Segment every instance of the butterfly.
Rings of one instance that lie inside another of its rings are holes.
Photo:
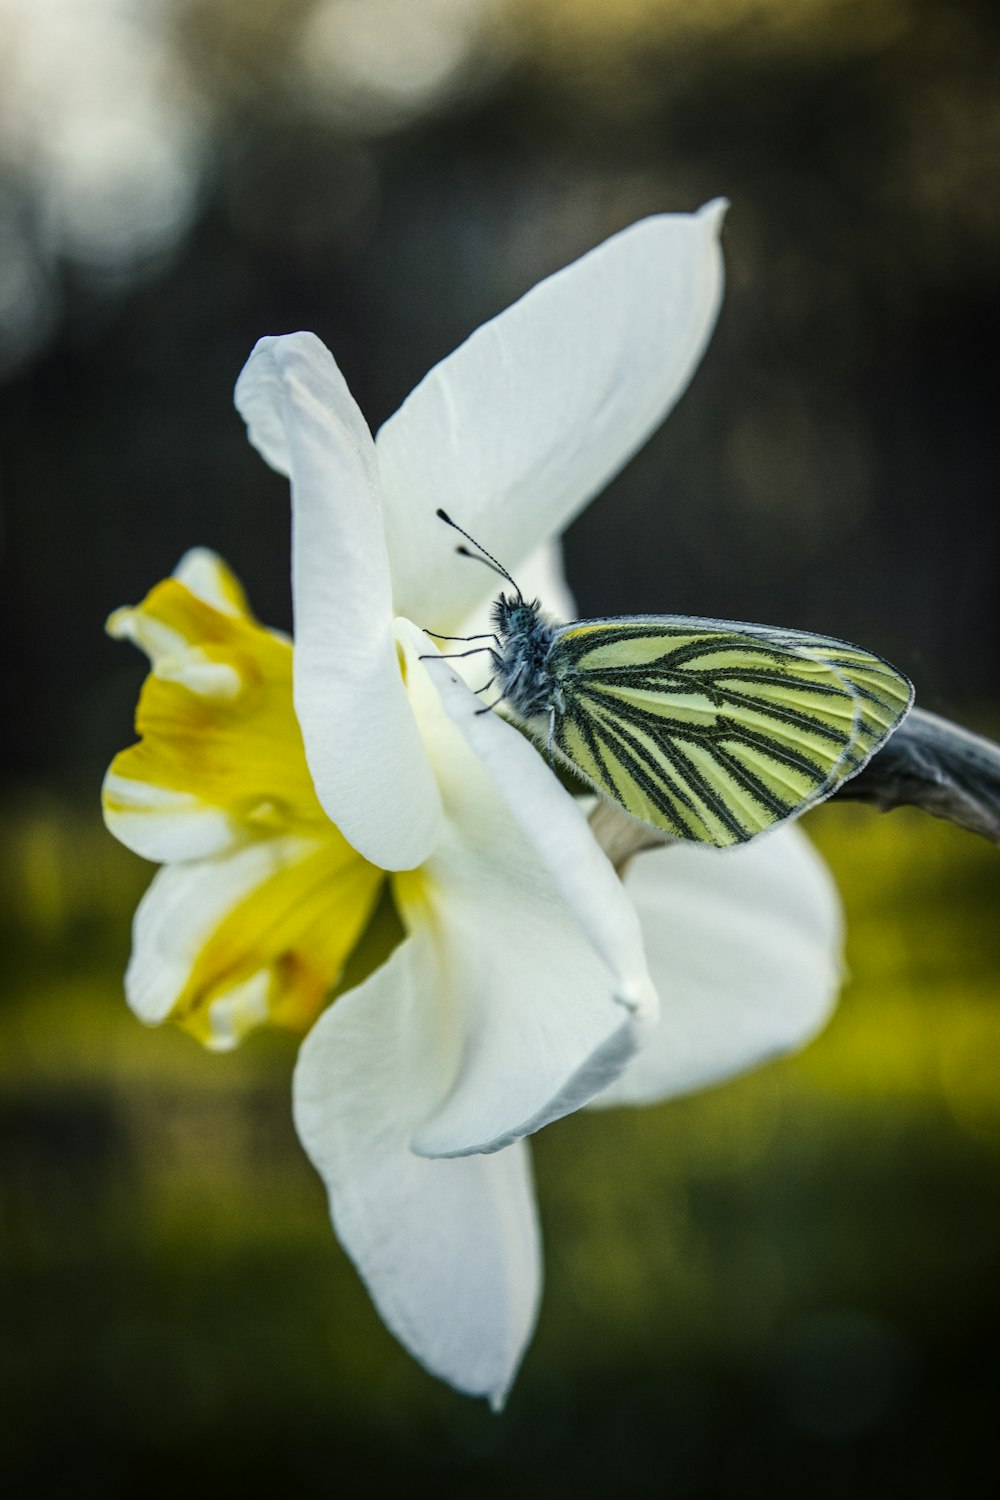
[[[526,600],[511,575],[441,509],[436,513],[478,549],[457,551],[487,563],[513,586],[514,594],[501,593],[493,605],[490,634],[472,637],[437,637],[448,640],[492,639],[493,644],[453,655],[490,654],[498,697],[482,713],[503,703],[528,731],[546,740],[550,761],[563,760],[586,782],[634,818],[674,838],[724,846],[746,842],[773,825],[825,799],[862,768],[906,716],[915,696],[910,680],[878,655],[832,637],[761,625],[674,615],[619,616],[557,624],[543,616],[539,601]]]

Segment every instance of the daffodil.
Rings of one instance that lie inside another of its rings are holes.
[[[712,328],[720,297],[719,204],[694,215],[663,216],[637,224],[537,287],[434,368],[374,440],[330,353],[309,333],[260,341],[236,387],[254,446],[292,481],[295,646],[252,619],[238,585],[216,557],[195,551],[138,606],[112,615],[111,632],[134,639],[153,661],[137,714],[141,742],[115,759],[106,781],[105,812],[114,833],[163,865],[137,913],[126,990],[133,1008],[148,1022],[174,1017],[210,1046],[231,1046],[258,1023],[309,1028],[296,1069],[293,1104],[299,1135],[327,1185],[334,1225],[390,1328],[430,1370],[464,1390],[502,1402],[531,1334],[540,1294],[539,1240],[525,1136],[587,1102],[648,1101],[708,1083],[803,1041],[824,1019],[837,983],[838,904],[821,864],[793,828],[733,853],[673,848],[640,855],[623,884],[596,842],[584,813],[532,745],[498,715],[486,712],[422,629],[467,636],[489,603],[490,574],[460,559],[434,511],[444,505],[557,611],[570,609],[550,541],[637,449],[684,389]],[[404,934],[387,960],[323,1009],[388,880]]]

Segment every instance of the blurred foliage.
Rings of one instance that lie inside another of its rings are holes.
[[[288,1101],[293,1045],[265,1037],[226,1057],[207,1055],[174,1029],[143,1030],[119,998],[130,911],[148,872],[89,819],[51,800],[6,815],[3,949],[12,977],[0,1016],[0,1151],[5,1188],[0,1232],[5,1306],[0,1331],[5,1471],[38,1493],[167,1495],[180,1483],[199,1493],[357,1491],[370,1484],[444,1496],[587,1493],[696,1495],[987,1495],[995,1402],[1000,1185],[998,866],[994,849],[926,819],[830,806],[809,820],[847,898],[851,980],[826,1033],[803,1053],[726,1087],[654,1109],[578,1115],[543,1132],[533,1143],[546,1236],[547,1288],[539,1332],[505,1415],[498,1418],[426,1377],[387,1335],[329,1230],[323,1192],[293,1137]]]

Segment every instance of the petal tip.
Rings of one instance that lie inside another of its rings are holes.
[[[621,985],[613,993],[613,1000],[626,1011],[629,1017],[642,1027],[656,1023],[659,1015],[659,1000],[657,992],[648,979],[638,979]]]
[[[134,638],[134,608],[130,606],[123,606],[117,608],[109,614],[105,622],[105,632],[112,638],[118,640]]]
[[[283,373],[290,360],[309,351],[332,360],[329,350],[319,336],[308,330],[295,330],[287,333],[261,336],[256,342],[237,379],[234,392],[235,404],[242,414],[241,400],[246,394],[250,383],[247,378],[251,368],[263,362],[271,363]]]
[[[717,234],[721,231],[722,225],[730,207],[730,201],[726,198],[721,196],[711,200],[702,206],[696,213],[696,218],[702,221]]]

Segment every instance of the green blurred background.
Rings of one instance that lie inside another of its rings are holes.
[[[425,1377],[386,1335],[328,1229],[322,1191],[294,1141],[287,1102],[293,1046],[271,1038],[215,1059],[177,1033],[141,1029],[120,998],[131,911],[150,871],[104,835],[95,808],[102,767],[128,739],[142,662],[100,633],[108,609],[137,599],[195,542],[217,547],[241,574],[263,619],[288,624],[287,496],[246,444],[229,393],[257,336],[309,326],[332,346],[373,426],[391,412],[427,366],[533,282],[634,218],[727,194],[728,300],[703,368],[663,431],[568,536],[568,566],[583,612],[666,610],[794,624],[862,639],[912,673],[923,705],[997,733],[996,286],[1000,240],[1000,27],[992,4],[889,0],[7,0],[0,8],[0,493],[5,694],[0,1041],[1,1426],[5,1475],[36,1494],[345,1493],[400,1487],[435,1495],[994,1495],[1000,1227],[999,852],[929,819],[831,805],[808,819],[848,904],[851,981],[828,1031],[803,1054],[722,1089],[654,1110],[573,1117],[536,1140],[548,1280],[541,1325],[506,1414],[498,1419]]]

